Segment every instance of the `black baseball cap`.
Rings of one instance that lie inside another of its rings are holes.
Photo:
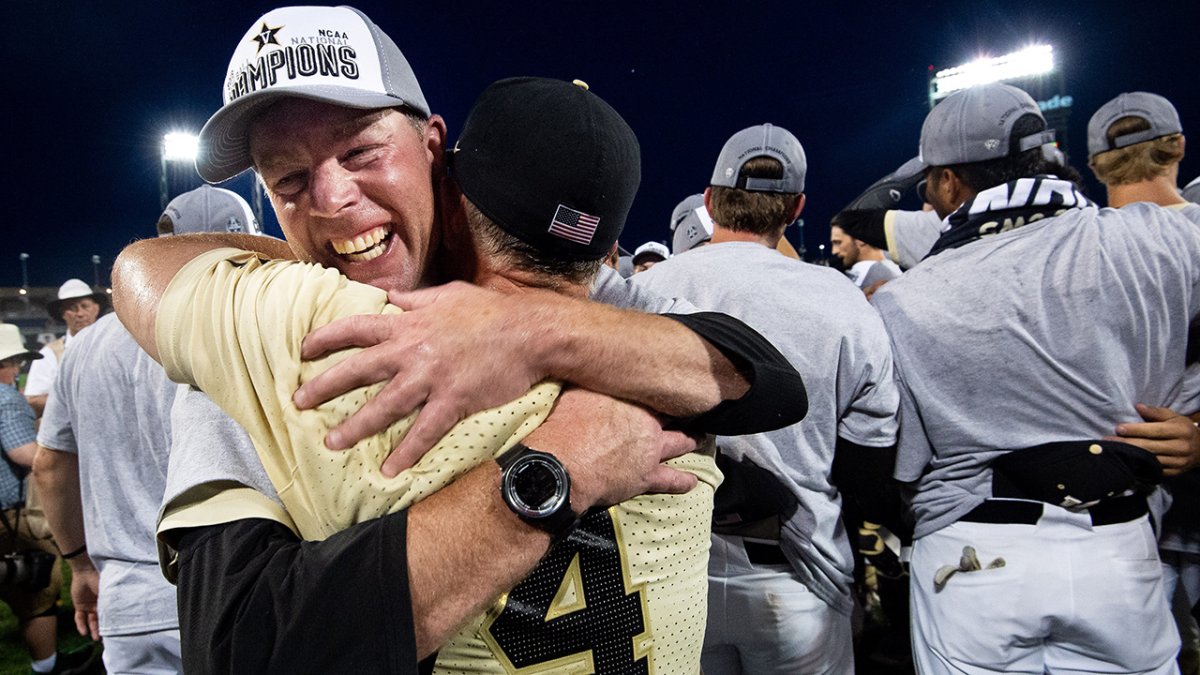
[[[602,259],[618,239],[640,182],[640,148],[634,132],[617,112],[578,80],[573,83],[544,78],[523,77],[502,80],[492,84],[475,100],[459,138],[448,155],[448,165],[462,192],[480,211],[508,233],[546,253],[574,260]]]

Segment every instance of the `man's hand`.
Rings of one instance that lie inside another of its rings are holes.
[[[85,565],[78,565],[72,564],[71,596],[75,612],[74,617],[77,630],[80,635],[87,636],[96,641],[101,639],[99,632],[97,605],[100,585],[99,574],[90,561]]]
[[[663,431],[660,420],[643,408],[586,390],[571,388],[561,394],[551,415],[523,441],[530,447],[552,453],[565,465],[572,477],[572,506],[578,513],[597,505],[611,505],[650,492],[681,494],[693,488],[697,481],[696,476],[665,466],[662,462],[694,450],[696,441],[680,431]]]
[[[1197,466],[1200,462],[1200,431],[1188,417],[1178,414],[1169,408],[1155,407],[1143,404],[1136,404],[1137,411],[1146,422],[1122,424],[1116,427],[1117,435],[1105,438],[1132,444],[1154,453],[1163,467],[1164,477],[1176,476]]]
[[[388,382],[364,407],[330,431],[325,441],[330,449],[345,449],[420,408],[417,419],[394,452],[383,464],[383,474],[391,476],[412,465],[457,423],[469,415],[514,400],[547,375],[534,369],[527,341],[528,329],[512,323],[505,306],[520,301],[520,296],[503,294],[460,282],[409,293],[390,293],[391,302],[405,310],[404,314],[348,317],[312,331],[303,342],[302,357],[309,360],[348,347],[365,347],[362,352],[339,363],[303,385],[292,398],[299,409],[312,408],[350,390],[382,381]]]

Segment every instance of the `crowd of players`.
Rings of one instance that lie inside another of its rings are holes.
[[[783,234],[804,210],[808,164],[799,137],[772,123],[746,128],[727,139],[705,190],[682,201],[670,218],[674,253],[654,241],[637,248],[621,275],[617,240],[641,175],[634,130],[584,84],[525,77],[496,83],[481,95],[452,147],[400,51],[374,22],[348,7],[274,9],[253,24],[232,57],[222,107],[202,132],[201,175],[215,183],[254,167],[270,196],[288,242],[262,237],[243,200],[211,186],[177,197],[157,224],[160,237],[131,245],[114,270],[114,314],[98,318],[103,300],[76,279],[63,284],[51,313],[68,321],[68,336],[32,354],[10,327],[0,331],[0,376],[34,359],[25,401],[5,399],[0,429],[12,485],[4,497],[8,550],[38,549],[69,561],[78,630],[103,641],[108,672],[561,672],[854,673],[865,605],[912,646],[885,654],[924,673],[1065,672],[1172,673],[1200,595],[1197,482],[1200,347],[1190,331],[1200,313],[1200,209],[1176,187],[1185,140],[1171,102],[1143,91],[1119,95],[1095,113],[1088,127],[1089,166],[1107,189],[1107,209],[1083,193],[1035,102],[1019,88],[987,84],[949,96],[925,118],[917,157],[869,188],[834,220],[832,245],[847,274],[796,260]],[[52,632],[55,580],[33,590],[7,588],[38,672],[83,672],[87,654],[55,655]],[[26,531],[42,517],[19,486],[31,465],[45,515],[40,532]],[[915,188],[927,209],[898,211],[900,196]],[[630,382],[628,362],[651,364]],[[332,34],[343,49],[319,47]]]

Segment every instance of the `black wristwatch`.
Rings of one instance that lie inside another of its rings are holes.
[[[526,522],[551,534],[553,540],[557,540],[570,532],[578,522],[579,516],[572,510],[570,502],[570,475],[560,461],[551,454],[535,450],[519,443],[496,459],[501,469],[501,481],[500,486],[502,498],[510,509]]]

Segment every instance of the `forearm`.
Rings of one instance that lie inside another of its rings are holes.
[[[59,550],[65,554],[79,550],[85,545],[85,533],[79,476],[78,457],[74,453],[60,452],[40,445],[33,466],[33,477],[37,486],[45,515]],[[85,561],[91,566],[85,554],[69,561],[73,566]]]
[[[485,610],[501,594],[516,585],[537,563],[549,547],[549,535],[522,522],[501,502],[499,486],[500,468],[492,461],[410,508],[408,524],[408,568],[418,658],[426,657],[453,635],[465,621]]]
[[[186,671],[200,673],[279,671],[298,663],[308,672],[415,672],[416,661],[437,650],[465,621],[481,612],[533,568],[547,549],[550,536],[518,520],[500,500],[498,466],[490,461],[407,511],[358,524],[323,541],[302,542],[291,532],[273,521],[247,520],[187,531],[180,539],[179,600]],[[325,632],[323,641],[312,641],[311,622],[295,620],[303,616],[317,617]]]
[[[532,316],[522,317],[520,328],[528,333],[531,344],[543,359],[550,376],[619,398],[635,401],[664,414],[676,417],[690,417],[709,411],[723,401],[740,398],[749,389],[750,381],[720,350],[680,323],[660,316],[546,295],[544,303],[523,305]]]
[[[47,394],[36,395],[26,396],[26,399],[35,412],[35,416],[40,418],[44,411],[47,402],[48,396]]]
[[[190,234],[137,241],[124,249],[113,264],[113,305],[123,323],[143,348],[153,357],[158,358],[155,342],[155,327],[158,305],[175,274],[195,257],[218,248],[231,247],[258,252],[270,258],[292,258],[292,253],[285,242],[267,237],[231,233],[227,234]]]

